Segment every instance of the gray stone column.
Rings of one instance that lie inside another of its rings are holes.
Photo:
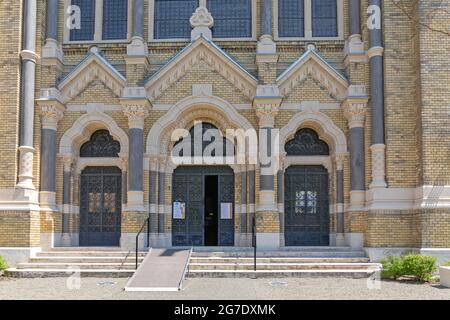
[[[158,164],[158,159],[154,157],[149,159],[150,163],[149,168],[150,168],[149,173],[149,194],[150,216],[150,225],[151,233],[158,233],[159,228],[158,219],[158,206],[159,204],[157,196],[157,180],[158,174],[157,170]]]
[[[349,35],[351,36],[356,35],[360,35],[361,37],[361,21],[360,17],[361,7],[360,0],[349,0]]]
[[[261,0],[260,6],[261,14],[261,34],[264,35],[268,35],[273,36],[273,13],[272,0]]]
[[[121,157],[122,167],[122,203],[125,204],[127,203],[128,182],[128,154],[124,155],[123,153],[122,155],[118,155]]]
[[[134,0],[133,3],[133,29],[132,36],[135,37],[143,38],[143,34],[144,14],[144,0]]]
[[[336,218],[336,246],[345,246],[345,231],[344,208],[344,163],[345,155],[341,155],[337,154],[336,157]]]
[[[42,49],[42,64],[49,66],[56,66],[58,70],[62,70],[63,66],[63,52],[60,44],[58,40],[59,14],[59,4],[60,0],[47,0],[46,13],[46,37],[45,44]]]
[[[241,218],[241,233],[245,234],[246,232],[247,234],[248,226],[248,222],[247,205],[248,201],[247,184],[247,175],[246,166],[242,164],[241,169],[240,175],[241,181],[241,206],[240,210]]]
[[[46,20],[46,39],[52,39],[56,41],[57,41],[58,37],[58,25],[59,7],[59,0],[47,0],[47,4],[46,11],[47,9]]]
[[[62,236],[61,238],[63,246],[71,246],[71,241],[70,232],[71,234],[70,225],[71,204],[71,199],[72,187],[71,187],[73,159],[71,155],[67,155],[63,157],[63,201],[62,224]]]
[[[165,167],[165,159],[164,162],[160,162],[160,170],[158,174],[158,202],[159,206],[158,213],[158,233],[162,234],[165,233],[165,227],[164,229],[165,223],[165,180],[166,176]]]
[[[53,92],[54,95],[57,90],[53,89],[42,90],[49,95],[42,97],[36,101],[40,108],[41,122],[41,147],[40,154],[41,158],[40,165],[41,169],[40,178],[40,205],[43,210],[52,211],[58,211],[56,204],[56,149],[57,145],[56,138],[56,133],[59,120],[63,117],[65,107],[55,98],[50,96]]]
[[[372,181],[369,188],[386,188],[387,186],[385,179],[385,133],[384,110],[384,67],[383,54],[384,50],[383,45],[382,20],[382,0],[369,0],[369,21],[372,21],[369,28],[370,42],[368,54],[370,61],[371,97],[372,140],[371,148],[372,156]]]
[[[344,103],[344,114],[348,121],[349,129],[350,170],[350,205],[352,210],[361,210],[365,205],[365,191],[366,187],[365,174],[365,123],[366,107],[368,98],[365,94],[365,87],[353,85],[349,87],[347,100]]]
[[[141,93],[141,88],[127,88],[123,91],[125,97],[121,99],[124,114],[128,117],[129,131],[128,181],[127,204],[127,211],[135,211],[142,212],[146,211],[144,207],[143,178],[144,132],[143,134],[144,124],[144,119],[148,116],[150,104],[146,98],[136,98],[138,93]]]
[[[21,65],[21,83],[22,89],[21,120],[20,145],[19,149],[20,153],[19,170],[18,176],[19,180],[17,186],[18,188],[35,190],[33,182],[34,142],[34,124],[35,82],[35,68],[38,57],[36,53],[36,17],[37,13],[36,6],[36,0],[24,0],[23,50],[20,52],[22,60]]]

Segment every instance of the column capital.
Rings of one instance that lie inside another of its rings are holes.
[[[146,96],[146,92],[145,88],[141,87],[128,87],[124,89],[123,97],[120,100],[124,114],[128,117],[129,123],[129,128],[134,128],[143,129],[144,125],[144,121],[146,117],[148,117],[151,107],[151,103]]]
[[[346,153],[337,153],[339,154],[335,154],[334,159],[335,157],[336,166],[336,170],[343,170],[345,161],[346,161],[348,154]]]
[[[62,118],[66,109],[64,104],[60,101],[62,101],[60,93],[56,88],[50,88],[41,90],[41,97],[35,101],[40,108],[40,111],[42,126],[43,129],[50,129],[56,131],[58,123]]]
[[[122,165],[122,171],[127,171],[128,165],[128,156],[126,155],[118,155],[120,156],[120,160]]]
[[[63,164],[63,168],[64,172],[71,172],[72,170],[72,166],[74,162],[74,159],[72,155],[67,154],[62,156]]]
[[[366,92],[365,85],[351,85],[348,90],[348,98],[344,101],[342,106],[344,111],[344,115],[347,119],[349,123],[350,128],[360,127],[364,127],[364,124],[367,111],[367,104],[369,99],[365,92]]]
[[[253,102],[253,106],[260,121],[260,127],[273,127],[275,118],[279,111],[280,106],[283,98],[280,94],[278,86],[274,85],[258,85],[256,95]]]

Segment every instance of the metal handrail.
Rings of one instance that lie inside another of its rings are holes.
[[[135,255],[136,253],[135,260],[136,264],[135,266],[137,271],[139,264],[139,255],[138,257],[139,249],[139,238],[142,233],[143,232],[145,227],[147,226],[147,247],[149,247],[150,233],[150,218],[149,218],[145,220],[141,228],[136,237],[136,250]]]
[[[256,227],[256,219],[255,215],[253,215],[252,224],[252,245],[254,249],[254,272],[258,271],[257,270],[257,246]]]

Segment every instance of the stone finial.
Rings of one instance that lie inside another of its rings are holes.
[[[211,28],[213,27],[214,21],[212,16],[206,7],[200,6],[195,11],[190,19],[190,23],[193,29],[191,33],[191,39],[192,41],[196,40],[199,36],[203,35],[207,39],[212,40],[212,35]]]

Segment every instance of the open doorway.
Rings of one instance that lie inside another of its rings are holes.
[[[205,246],[218,246],[218,214],[219,216],[218,207],[218,176],[205,176],[205,196],[204,200],[205,216]]]

